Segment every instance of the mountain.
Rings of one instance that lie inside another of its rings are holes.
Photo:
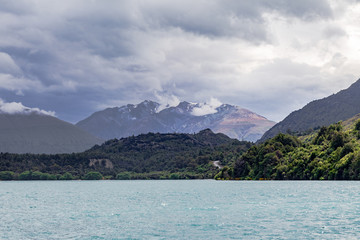
[[[97,144],[101,143],[102,141],[72,124],[62,121],[52,116],[44,114],[32,112],[30,113],[20,113],[12,114],[0,112],[0,152],[19,153],[64,153],[81,152],[86,150]]]
[[[281,133],[274,137],[252,147],[235,161],[234,165],[229,165],[223,168],[215,177],[217,179],[229,178],[230,179],[261,179],[284,180],[360,180],[360,113],[353,117],[343,122],[339,122],[328,126],[324,126],[319,129],[301,137],[301,139],[294,136]]]
[[[136,105],[130,104],[120,107],[110,108],[94,113],[89,117],[77,123],[76,125],[86,131],[102,139],[109,139],[125,137],[151,132],[168,133],[193,133],[208,128],[218,133],[224,133],[232,138],[236,138],[240,140],[255,141],[261,137],[263,133],[276,123],[270,121],[263,117],[246,109],[226,104],[216,107],[206,104],[183,102],[174,107],[161,108],[160,104],[152,101],[145,101]]]
[[[45,154],[40,155],[28,154],[8,154],[0,153],[0,179],[4,172],[10,171],[18,175],[21,180],[24,171],[33,176],[37,170],[47,175],[43,177],[47,179],[49,174],[60,177],[62,175],[67,173],[75,177],[84,179],[87,173],[96,171],[112,179],[121,179],[128,178],[137,179],[182,178],[213,178],[218,171],[218,165],[213,164],[215,161],[219,164],[223,165],[233,163],[245,151],[251,147],[253,143],[247,142],[243,142],[230,138],[223,134],[215,134],[211,130],[207,129],[195,134],[169,134],[151,133],[119,139],[114,139],[107,141],[101,145],[96,145],[90,149],[82,153],[49,155]],[[35,178],[31,176],[25,179],[37,179],[42,175],[37,172]]]
[[[347,89],[341,91],[328,97],[311,102],[301,109],[293,112],[280,122],[275,125],[263,135],[259,142],[262,142],[273,137],[279,133],[294,132],[302,132],[323,126],[327,126],[336,122],[350,118],[360,112],[360,79]]]

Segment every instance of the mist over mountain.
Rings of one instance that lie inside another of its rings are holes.
[[[332,124],[342,120],[348,119],[359,113],[360,113],[360,80],[358,80],[348,88],[330,96],[322,99],[313,101],[309,103],[301,109],[293,112],[266,132],[260,140],[260,142],[273,137],[279,133],[294,132],[303,132],[315,128]]]
[[[208,128],[217,133],[223,133],[232,138],[236,138],[240,140],[255,141],[259,139],[265,131],[272,127],[275,123],[255,113],[240,107],[227,104],[214,104],[181,102],[176,106],[163,106],[158,103],[151,101],[145,101],[137,105],[131,104],[120,107],[108,108],[102,111],[96,112],[89,117],[77,123],[76,125],[86,131],[102,139],[108,139],[126,137],[150,132],[169,133],[193,133]]]
[[[40,111],[31,111],[28,109],[24,109],[27,111],[22,111],[12,111],[12,113],[0,111],[0,152],[19,153],[48,153],[46,154],[81,152],[87,150],[93,146],[102,142],[101,140],[71,124],[58,119],[55,117],[45,114]]]

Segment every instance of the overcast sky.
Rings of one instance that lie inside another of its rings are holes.
[[[94,112],[108,107],[119,106],[129,103],[138,103],[146,99],[173,104],[179,101],[203,102],[214,100],[247,108],[275,121],[280,121],[291,112],[300,108],[310,101],[327,96],[349,86],[360,77],[360,4],[354,0],[270,0],[183,0],[179,1],[163,0],[82,0],[60,0],[56,1],[42,0],[0,0],[0,103],[21,102],[24,106],[42,109],[55,114],[61,119],[75,123]]]

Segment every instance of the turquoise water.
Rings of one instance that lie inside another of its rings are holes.
[[[0,182],[0,239],[356,239],[360,238],[360,182],[328,182],[252,181],[174,180],[172,181],[64,181]]]

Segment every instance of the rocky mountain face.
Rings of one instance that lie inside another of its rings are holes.
[[[97,144],[101,143],[102,141],[72,124],[65,122],[51,116],[38,113],[22,113],[16,114],[0,113],[0,152],[19,153],[44,153],[48,154],[81,152],[86,150]]]
[[[86,131],[102,139],[109,139],[125,137],[151,132],[166,133],[194,133],[202,130],[208,128],[217,133],[223,133],[232,138],[236,138],[240,140],[255,141],[259,139],[265,131],[272,127],[275,123],[257,114],[245,109],[235,106],[224,104],[215,108],[205,104],[198,104],[186,102],[182,102],[174,107],[167,107],[162,110],[160,104],[152,101],[145,101],[136,105],[130,104],[120,107],[110,108],[94,113],[89,117],[77,123],[76,125]]]
[[[348,119],[359,113],[360,113],[360,79],[348,88],[330,96],[322,99],[311,102],[301,109],[293,112],[282,121],[278,123],[265,133],[260,140],[260,142],[273,137],[279,133],[294,132],[304,132],[318,127],[330,125],[339,121]]]

